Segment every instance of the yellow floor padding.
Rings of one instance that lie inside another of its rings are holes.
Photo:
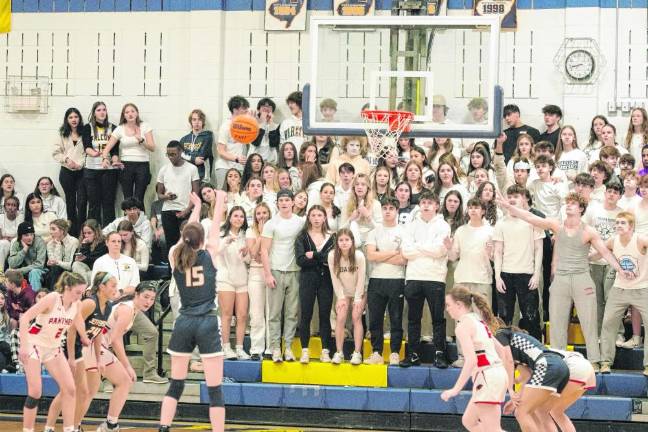
[[[351,386],[372,387],[387,387],[387,365],[352,365],[346,361],[342,364],[338,365],[316,361],[312,361],[308,364],[302,364],[297,361],[276,363],[265,359],[262,364],[262,382],[267,383],[316,385]]]

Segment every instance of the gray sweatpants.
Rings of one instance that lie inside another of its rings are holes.
[[[273,276],[276,282],[276,288],[267,288],[266,291],[269,314],[268,319],[268,331],[269,337],[268,344],[271,350],[277,350],[281,348],[281,342],[282,330],[281,326],[282,320],[282,309],[283,311],[283,337],[285,344],[285,348],[290,348],[295,335],[298,321],[299,299],[299,294],[298,271],[283,271],[271,270]]]
[[[616,272],[608,265],[590,264],[590,275],[595,285],[597,300],[597,320],[599,333],[601,332],[603,317],[608,294],[614,283]]]
[[[597,307],[596,291],[589,272],[585,273],[564,275],[556,274],[550,288],[549,312],[551,321],[550,330],[550,341],[553,348],[565,350],[567,346],[567,337],[572,303],[575,305],[583,334],[586,342],[587,357],[590,362],[595,363],[600,362],[600,353],[598,340]]]
[[[638,289],[625,289],[614,287],[610,290],[606,305],[603,320],[603,325],[601,335],[601,360],[612,364],[614,361],[616,350],[615,342],[618,329],[627,308],[631,306],[637,310],[641,315],[645,327],[648,322],[648,288]],[[648,337],[644,337],[644,349],[643,362],[644,366],[648,366]]]

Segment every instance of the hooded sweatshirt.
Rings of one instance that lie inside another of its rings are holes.
[[[152,231],[150,222],[144,212],[140,212],[139,218],[133,226],[136,234],[140,237],[149,248],[151,248],[152,240]],[[127,216],[122,216],[124,217],[117,218],[103,229],[102,232],[104,236],[108,235],[110,232],[117,231],[117,227],[122,221],[127,220]]]
[[[181,138],[180,141],[183,147],[183,151],[182,158],[194,164],[198,169],[200,179],[205,178],[205,163],[197,166],[195,162],[197,157],[205,158],[205,162],[213,158],[212,150],[213,144],[213,132],[208,130],[202,130],[196,136],[193,131]]]
[[[444,220],[442,215],[437,215],[426,223],[418,213],[411,223],[406,225],[402,248],[404,257],[408,259],[406,271],[406,280],[445,282],[447,270],[447,250],[443,242],[445,238],[450,236],[451,232],[449,224]]]

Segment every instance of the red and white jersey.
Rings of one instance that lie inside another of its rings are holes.
[[[125,301],[113,304],[112,310],[110,315],[108,319],[108,332],[104,335],[102,344],[106,347],[110,347],[112,338],[112,332],[115,327],[116,319],[116,314],[117,310],[122,309],[129,309],[132,315],[129,323],[124,332],[128,332],[131,328],[134,322],[134,319],[138,311],[136,310],[132,300],[127,300],[129,301]]]
[[[67,311],[64,307],[61,293],[58,297],[52,310],[47,313],[39,314],[30,326],[28,331],[29,335],[29,341],[32,345],[37,346],[53,348],[57,348],[61,346],[61,342],[69,327],[73,323],[78,311],[79,302],[77,301],[71,304]]]
[[[472,340],[477,358],[477,367],[480,368],[501,364],[501,360],[495,348],[495,340],[487,324],[475,313],[468,313],[461,318],[461,321],[465,320],[469,320],[473,322],[475,330]]]

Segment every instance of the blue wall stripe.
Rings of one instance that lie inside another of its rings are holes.
[[[227,11],[262,11],[265,7],[265,0],[12,0],[11,8],[13,13],[30,12],[101,12],[162,11],[222,10]],[[613,8],[617,7],[617,0],[517,0],[517,9],[555,9],[588,7]],[[333,0],[308,0],[308,10],[330,11],[333,7]],[[470,10],[473,6],[473,0],[448,0],[448,9],[457,10]],[[618,0],[620,8],[633,8],[644,9],[648,7],[648,0]],[[392,6],[392,0],[375,0],[377,10],[390,10]]]
[[[100,1],[98,0],[85,0],[85,11],[88,12],[96,12],[100,11]]]
[[[53,12],[54,8],[53,7],[53,0],[39,0],[39,12]]]

